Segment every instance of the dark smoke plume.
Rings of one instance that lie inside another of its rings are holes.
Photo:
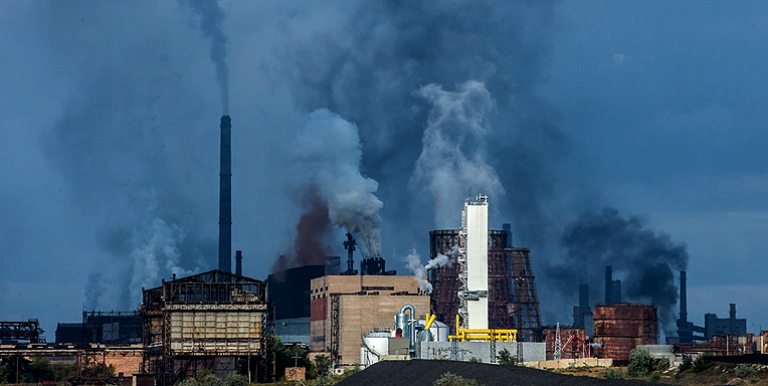
[[[211,40],[210,57],[215,65],[220,89],[222,105],[222,113],[226,116],[229,112],[229,67],[226,61],[227,48],[226,45],[228,38],[223,32],[222,25],[225,15],[217,0],[179,0],[184,4],[190,7],[194,12],[200,16],[200,27],[204,35]]]
[[[565,294],[571,294],[579,283],[575,280],[592,283],[603,283],[605,265],[612,265],[615,278],[622,280],[623,300],[649,303],[658,307],[660,319],[664,327],[671,327],[670,323],[675,320],[675,308],[678,298],[678,289],[674,279],[674,271],[683,270],[687,267],[689,256],[685,244],[673,242],[668,234],[656,232],[647,228],[643,219],[637,216],[623,217],[615,208],[605,208],[600,213],[588,212],[583,214],[575,221],[567,225],[560,243],[567,251],[567,258],[559,264],[549,267],[547,274],[562,284],[559,289]],[[596,298],[601,299],[603,294],[599,292],[600,285],[592,285]]]

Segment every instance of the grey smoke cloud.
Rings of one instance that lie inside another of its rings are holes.
[[[345,120],[340,116],[326,109],[319,109],[309,114],[304,122],[297,128],[296,135],[290,146],[290,154],[301,174],[309,175],[311,183],[317,189],[317,193],[327,207],[330,220],[333,224],[343,227],[349,232],[360,234],[371,256],[381,256],[381,219],[379,212],[385,204],[375,195],[379,185],[376,181],[361,174],[362,148],[356,125]]]
[[[220,89],[222,108],[222,114],[229,115],[229,67],[226,60],[227,50],[227,37],[223,31],[223,22],[225,18],[224,12],[220,6],[218,0],[180,0],[180,2],[190,7],[200,18],[200,26],[201,30],[206,37],[210,39],[210,58],[214,62],[216,69],[216,75]]]
[[[487,123],[487,115],[494,110],[495,104],[491,94],[482,82],[469,81],[458,86],[458,91],[448,91],[438,84],[427,85],[418,90],[417,94],[431,103],[431,109],[423,138],[423,148],[418,160],[410,183],[413,190],[427,190],[435,199],[435,223],[438,228],[448,228],[456,223],[457,209],[462,207],[463,200],[477,193],[486,194],[499,201],[504,193],[504,189],[494,168],[490,166],[487,160],[487,136],[492,132]]]

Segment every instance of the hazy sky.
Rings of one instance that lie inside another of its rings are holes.
[[[389,266],[406,274],[403,258],[414,247],[426,262],[429,229],[459,226],[462,198],[494,181],[491,226],[512,221],[516,245],[531,246],[545,323],[570,322],[568,306],[577,300],[552,288],[569,288],[598,275],[604,267],[574,268],[573,283],[546,276],[548,264],[566,261],[559,241],[565,227],[585,211],[614,207],[624,216],[641,215],[647,227],[689,247],[689,319],[701,325],[705,311],[727,316],[729,302],[736,302],[751,331],[768,325],[768,287],[762,275],[768,244],[768,50],[768,4],[761,2],[641,1],[486,2],[458,1],[220,2],[229,76],[229,107],[233,129],[233,249],[243,249],[245,275],[264,279],[277,254],[291,253],[297,220],[306,209],[304,195],[313,180],[306,166],[323,162],[359,166],[361,174],[378,182],[383,254]],[[52,341],[56,323],[78,321],[84,306],[106,310],[136,308],[136,289],[177,273],[211,269],[215,266],[218,207],[218,127],[222,104],[209,42],[193,7],[207,1],[125,3],[116,1],[4,1],[0,7],[0,320],[39,317]],[[328,140],[320,128],[305,134],[313,110],[328,109],[337,124],[349,131],[344,145]],[[334,254],[343,255],[343,230],[337,228],[327,237]],[[328,150],[309,157],[303,146],[320,142]],[[356,127],[361,143],[362,159],[354,149]]]

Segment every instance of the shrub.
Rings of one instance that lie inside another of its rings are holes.
[[[310,384],[313,386],[331,386],[335,385],[338,381],[337,378],[336,378],[329,374],[320,377],[315,380]]]
[[[660,371],[664,371],[670,368],[670,362],[668,358],[662,358],[658,360],[657,359],[655,366],[655,370]]]
[[[728,377],[725,373],[721,373],[723,374],[720,374],[720,383],[725,384],[728,382]]]
[[[198,386],[198,382],[194,379],[193,378],[191,379],[187,379],[179,383],[179,386]]]
[[[517,358],[516,356],[512,356],[510,352],[506,349],[503,349],[498,353],[497,358],[497,362],[502,365],[516,365],[517,363]]]
[[[197,381],[198,386],[224,386],[223,382],[217,377],[213,374],[208,374],[203,377]]]
[[[651,381],[657,382],[660,381],[661,377],[659,374],[656,373],[652,373],[650,377]]]
[[[629,364],[627,368],[627,375],[634,377],[641,377],[650,374],[654,367],[654,363],[652,358],[647,350],[639,350],[635,349],[630,353],[630,357]]]
[[[612,368],[608,368],[605,372],[604,374],[604,378],[609,380],[613,380],[624,379],[624,373],[620,370]]]
[[[748,379],[752,379],[757,377],[757,373],[755,369],[749,365],[741,364],[736,367],[735,375],[740,378]]]
[[[434,381],[433,386],[478,386],[477,381],[472,379],[466,379],[461,376],[448,372],[442,375],[438,380]]]
[[[232,372],[227,375],[227,376],[224,382],[225,386],[248,386],[248,380],[246,376]]]
[[[471,357],[469,360],[469,362],[476,363],[482,363],[482,359],[481,359],[477,357]]]
[[[692,370],[695,372],[701,372],[709,368],[709,364],[705,360],[703,355],[698,355],[692,364]]]
[[[692,360],[690,356],[683,356],[682,362],[680,366],[679,365],[679,370],[680,372],[685,371],[691,368],[692,366]]]

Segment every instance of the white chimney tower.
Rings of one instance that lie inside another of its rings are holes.
[[[461,319],[461,327],[467,329],[488,329],[488,197],[484,195],[478,195],[475,201],[466,200],[462,218],[462,228],[460,234],[462,241],[458,259],[461,271],[460,277],[463,287],[459,294],[461,305],[459,312]]]

